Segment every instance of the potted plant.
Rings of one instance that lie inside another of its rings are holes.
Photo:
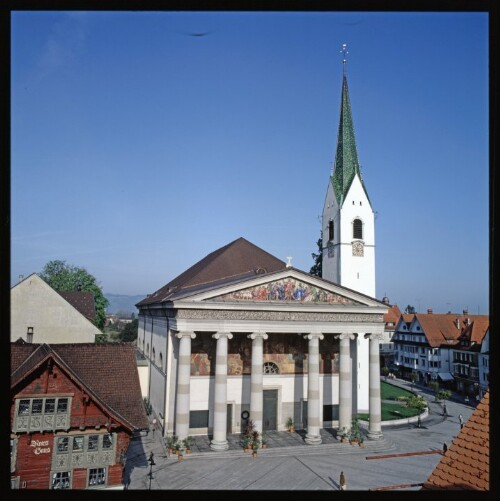
[[[337,435],[341,440],[342,443],[346,443],[349,437],[349,433],[346,427],[343,427],[337,434]]]
[[[188,436],[183,440],[183,444],[185,448],[186,452],[186,454],[190,454],[192,449],[192,445],[194,444],[194,438],[190,436]]]
[[[261,447],[264,449],[268,447],[267,441],[268,441],[267,435],[266,434],[264,430],[261,435]]]
[[[176,441],[177,443],[177,436],[175,435],[167,435],[165,438],[166,446],[167,444],[168,451],[170,454],[174,452]]]
[[[359,423],[359,418],[355,417],[352,422],[350,433],[350,441],[351,445],[358,443],[361,436],[361,431]]]
[[[241,440],[241,444],[243,448],[244,452],[249,452],[251,449],[251,437],[247,435],[244,435]]]
[[[257,451],[260,447],[260,443],[259,432],[255,430],[252,434],[251,439],[252,457],[256,457],[257,455]]]
[[[360,435],[359,440],[359,446],[363,448],[365,447],[364,442],[364,437],[361,433]]]
[[[293,432],[295,431],[294,422],[292,417],[289,417],[286,423],[286,425],[288,429],[289,432]]]

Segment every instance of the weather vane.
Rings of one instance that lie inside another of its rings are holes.
[[[344,75],[346,70],[346,64],[347,60],[346,58],[349,53],[347,49],[347,44],[343,43],[345,44],[342,44],[342,48],[340,52],[342,53],[343,57],[343,62],[342,60],[344,67]]]

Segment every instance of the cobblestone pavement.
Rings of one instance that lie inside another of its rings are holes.
[[[268,431],[268,449],[260,449],[256,458],[241,449],[239,435],[228,435],[229,449],[225,451],[213,451],[209,446],[209,436],[197,436],[191,454],[185,454],[181,461],[176,455],[169,454],[159,431],[151,432],[132,441],[128,451],[124,479],[127,489],[224,491],[237,490],[338,490],[339,471],[344,471],[347,483],[347,490],[369,490],[400,486],[399,490],[418,490],[440,460],[443,443],[449,445],[460,430],[459,413],[467,420],[475,407],[457,401],[447,401],[447,416],[443,415],[442,404],[437,402],[423,390],[414,387],[415,392],[427,397],[429,405],[429,416],[422,420],[420,429],[410,421],[394,426],[383,426],[383,439],[378,441],[364,440],[365,448],[341,443],[337,440],[333,429],[321,429],[322,444],[312,446],[304,442],[305,431],[299,430],[293,433],[286,431]],[[151,469],[148,459],[152,452],[155,463]],[[409,383],[395,381],[401,386],[409,388]],[[380,458],[386,455],[394,455],[387,458]],[[416,452],[425,453],[412,455]]]

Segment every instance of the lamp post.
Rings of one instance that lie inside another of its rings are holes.
[[[154,455],[152,451],[150,454],[149,460],[148,460],[150,464],[149,481],[149,490],[151,490],[151,483],[153,476],[152,471],[152,467],[156,464],[154,461]]]

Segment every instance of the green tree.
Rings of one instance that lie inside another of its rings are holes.
[[[136,340],[138,335],[138,319],[135,319],[125,325],[123,329],[119,334],[120,341],[125,342],[131,342]]]
[[[314,264],[311,268],[309,273],[315,276],[322,277],[322,233],[321,231],[320,236],[320,237],[317,241],[318,253],[312,253],[312,256],[314,260]]]
[[[47,263],[39,275],[49,285],[58,292],[75,291],[94,292],[96,318],[94,323],[99,329],[103,329],[105,323],[106,313],[106,307],[110,304],[104,295],[94,276],[87,272],[88,271],[84,268],[66,264],[66,261],[58,260],[54,260]]]
[[[415,312],[415,307],[410,305],[407,305],[406,309],[405,307],[405,313],[408,314],[414,314]]]

